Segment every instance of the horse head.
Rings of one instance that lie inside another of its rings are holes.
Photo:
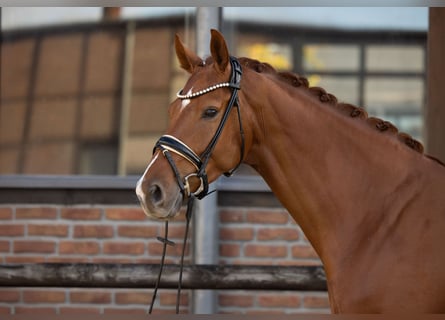
[[[166,133],[156,143],[151,161],[137,184],[136,193],[147,216],[159,219],[169,219],[177,215],[182,204],[192,196],[200,199],[208,193],[208,184],[215,180],[223,173],[229,174],[243,161],[245,141],[238,101],[238,90],[240,89],[241,67],[237,60],[230,56],[223,36],[217,30],[212,30],[210,48],[211,56],[204,61],[185,46],[176,35],[175,44],[176,54],[181,67],[189,73],[190,77],[169,108],[169,125]]]

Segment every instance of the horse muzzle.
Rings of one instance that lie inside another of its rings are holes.
[[[179,213],[183,200],[183,196],[175,182],[167,179],[165,175],[160,175],[159,172],[164,172],[162,165],[158,160],[161,153],[157,152],[153,157],[145,172],[144,173],[137,183],[135,191],[141,206],[145,214],[150,218],[161,220],[166,220],[174,218]]]
[[[150,218],[161,220],[169,220],[178,215],[183,202],[183,198],[178,188],[173,188],[176,189],[172,192],[167,191],[163,185],[158,183],[149,183],[142,177],[138,182],[136,188],[136,193],[144,213]]]

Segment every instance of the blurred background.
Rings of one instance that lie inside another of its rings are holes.
[[[153,144],[167,127],[167,107],[188,76],[178,66],[173,48],[174,35],[178,33],[190,48],[195,48],[196,8],[180,7],[133,7],[89,8],[11,7],[2,9],[1,27],[3,35],[1,45],[0,174],[123,175],[138,175],[143,172],[150,158]],[[290,70],[308,77],[312,86],[322,86],[341,101],[365,107],[370,114],[392,121],[400,129],[423,141],[423,108],[425,104],[426,48],[428,21],[428,8],[322,8],[294,7],[290,8],[228,7],[222,10],[223,22],[221,27],[233,55],[246,56],[268,62],[280,70]]]
[[[312,86],[321,86],[342,101],[366,108],[369,114],[392,121],[400,130],[407,132],[424,143],[428,152],[445,160],[443,95],[445,10],[416,7],[383,8],[307,7],[226,7],[222,8],[154,7],[5,7],[1,9],[0,98],[0,264],[59,263],[159,264],[163,247],[155,238],[164,234],[163,223],[147,219],[139,205],[134,191],[135,183],[150,161],[153,144],[168,126],[167,107],[189,76],[178,67],[173,46],[174,35],[178,33],[191,50],[202,45],[202,12],[211,11],[222,17],[220,27],[233,55],[250,57],[269,63],[279,70],[288,70],[307,76]],[[321,266],[321,262],[301,229],[282,206],[264,182],[247,167],[242,167],[236,177],[219,179],[214,187],[219,190],[196,204],[186,257],[187,264],[305,267]],[[145,313],[152,294],[152,288],[4,287],[0,289],[0,314],[37,313]],[[302,290],[263,290],[261,280],[254,273],[251,280],[257,280],[257,290],[184,290],[181,297],[181,312],[198,313],[264,314],[325,313],[330,311],[327,292],[313,287]],[[170,264],[178,264],[185,225],[184,213],[170,223],[169,237],[179,245],[168,249],[166,261]],[[157,313],[174,313],[176,293],[163,288],[155,308]]]

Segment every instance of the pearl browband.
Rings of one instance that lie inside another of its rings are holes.
[[[232,85],[231,84],[227,82],[225,83],[221,83],[211,86],[207,88],[194,93],[189,93],[185,95],[181,94],[182,92],[182,90],[177,93],[177,97],[182,100],[187,99],[191,99],[207,93],[215,90],[221,88],[225,87],[229,87]]]

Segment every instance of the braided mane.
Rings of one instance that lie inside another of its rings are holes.
[[[259,73],[266,73],[275,75],[281,80],[294,87],[301,87],[307,89],[313,96],[317,98],[323,103],[330,105],[335,109],[346,116],[363,120],[367,125],[376,130],[393,136],[412,149],[422,154],[425,151],[423,145],[418,141],[413,138],[407,133],[399,132],[397,128],[390,122],[374,117],[369,117],[367,113],[362,107],[358,107],[347,103],[340,103],[335,96],[326,92],[322,87],[310,87],[307,78],[303,77],[291,72],[278,72],[269,63],[263,63],[253,59],[247,58],[238,58],[242,65]]]

